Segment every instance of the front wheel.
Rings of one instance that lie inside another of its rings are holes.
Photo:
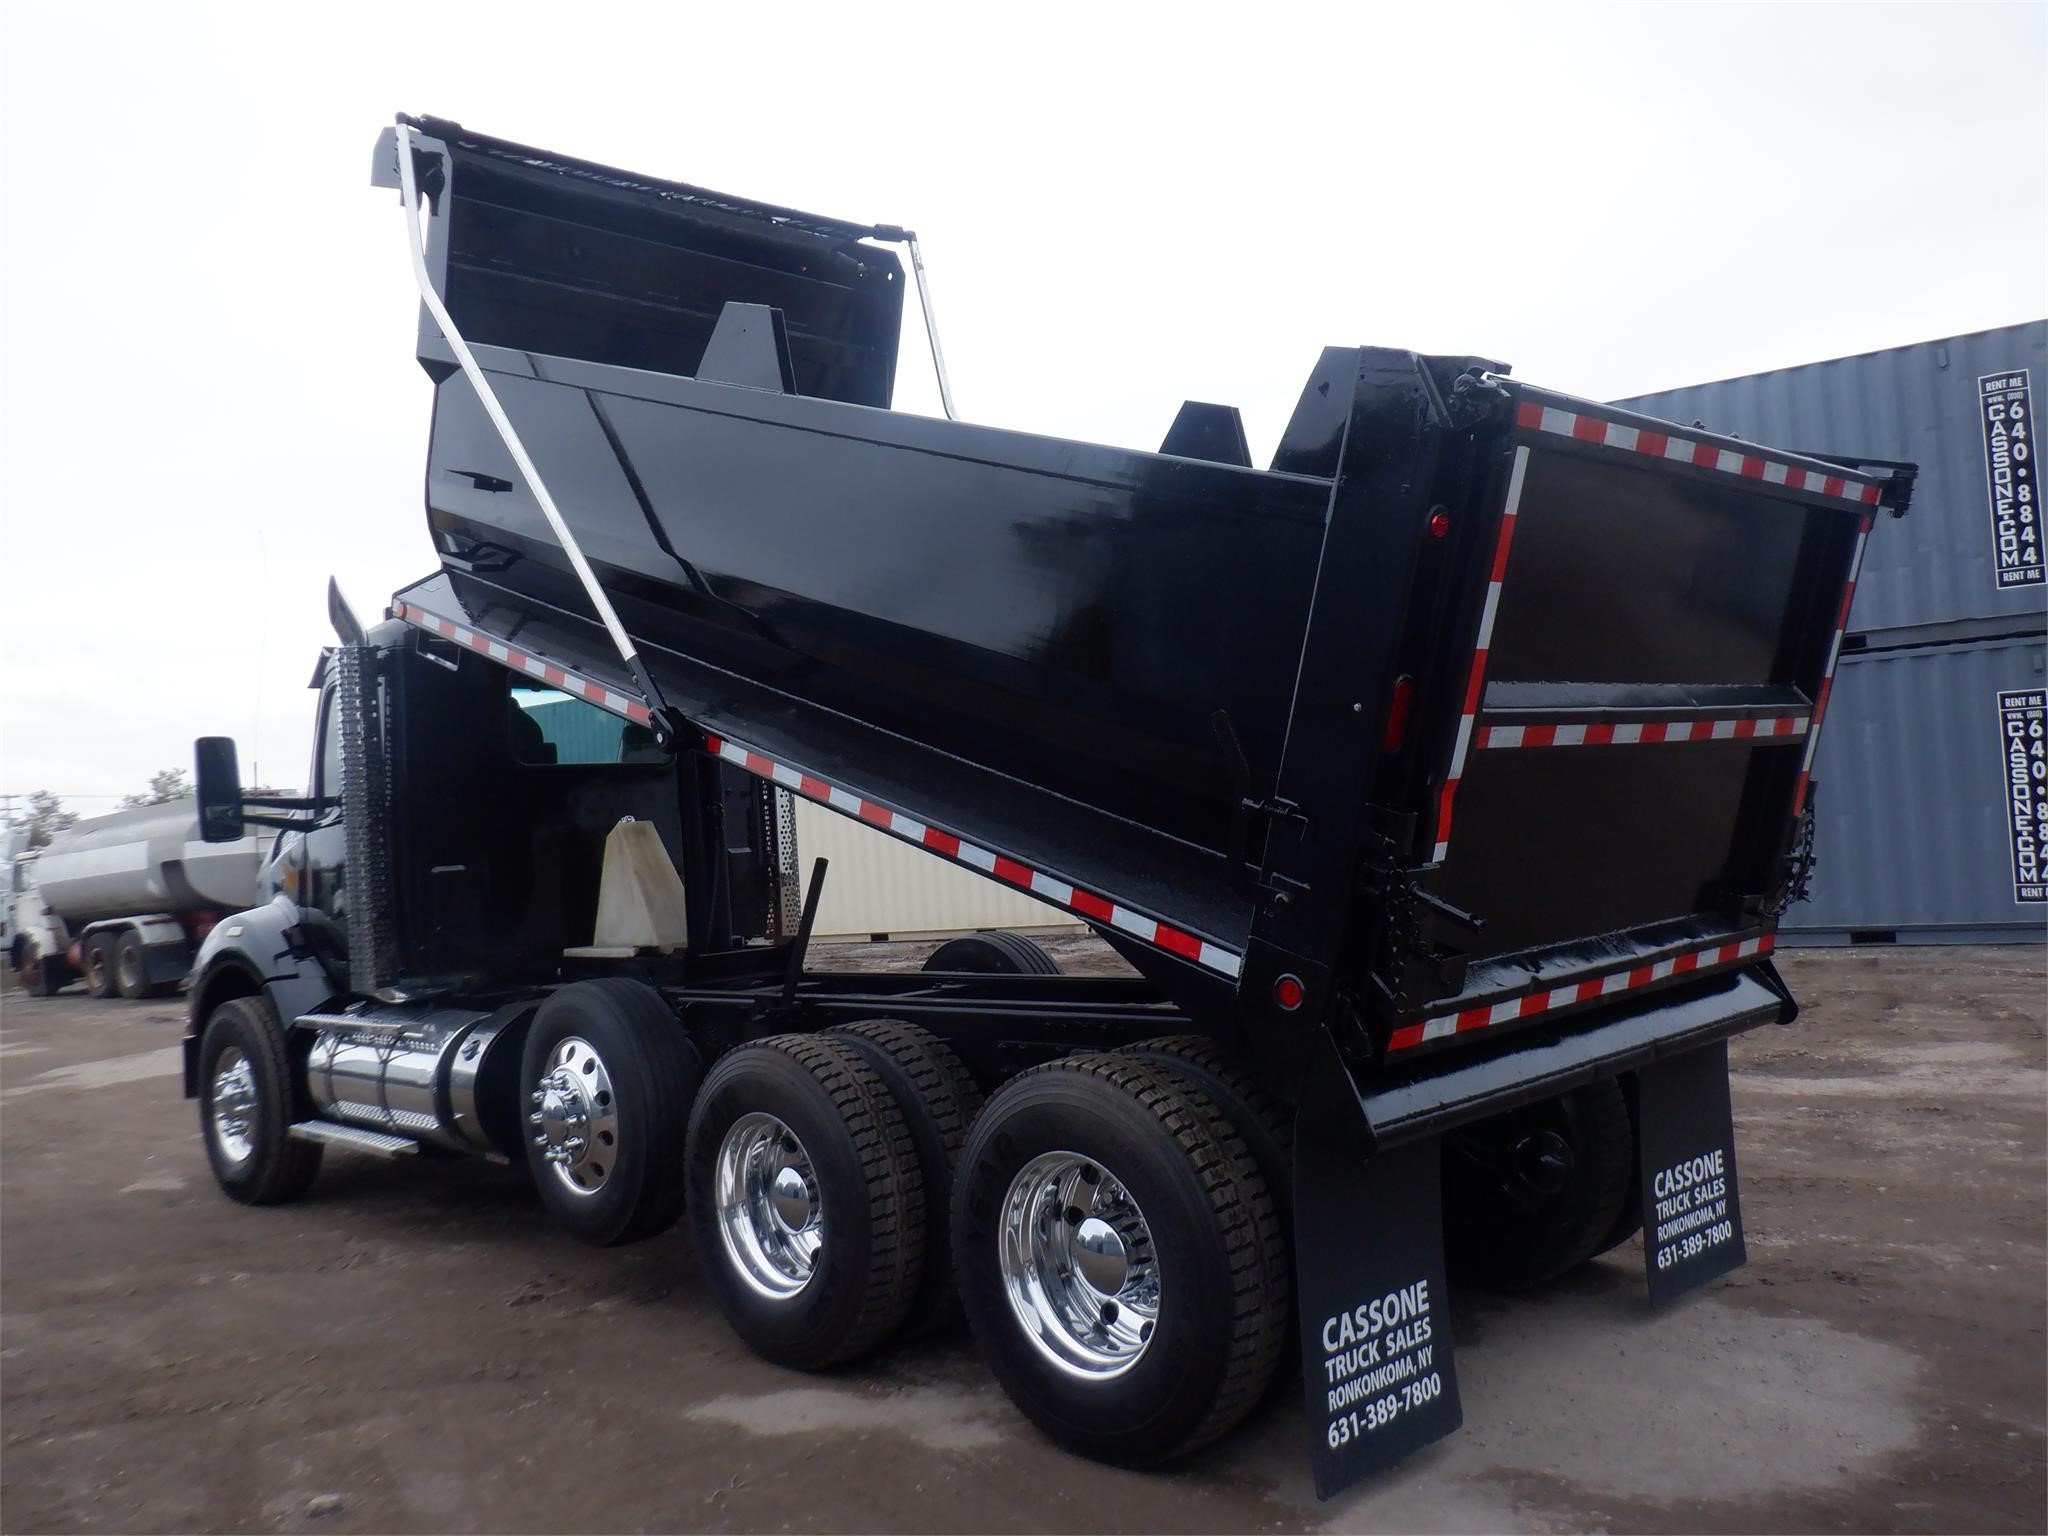
[[[1080,1454],[1125,1465],[1148,1465],[1184,1453],[1224,1433],[1257,1403],[1274,1376],[1285,1342],[1290,1290],[1288,1255],[1267,1183],[1236,1132],[1195,1085],[1141,1059],[1117,1055],[1068,1058],[1022,1074],[996,1093],[976,1122],[956,1173],[953,1220],[955,1266],[966,1311],[984,1357],[1014,1403],[1056,1442]]]
[[[209,1161],[217,1183],[230,1198],[249,1205],[278,1204],[297,1198],[311,1185],[320,1165],[321,1146],[290,1138],[293,1101],[291,1067],[280,1025],[268,1003],[257,996],[223,1002],[211,1015],[201,1040],[198,1065],[200,1119]]]

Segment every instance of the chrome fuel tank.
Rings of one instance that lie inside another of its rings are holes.
[[[485,1128],[485,1075],[516,1074],[519,1031],[514,1028],[530,1010],[520,1004],[490,1013],[450,1008],[411,1010],[370,1008],[300,1017],[298,1026],[316,1030],[306,1067],[309,1093],[320,1114],[329,1118],[462,1151],[488,1154],[505,1151]]]

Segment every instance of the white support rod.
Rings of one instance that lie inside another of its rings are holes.
[[[633,644],[471,350],[453,322],[432,281],[426,261],[413,160],[411,127],[401,123],[396,128],[401,194],[407,221],[414,276],[423,300],[515,462],[569,560],[576,575],[637,685],[649,687]]]
[[[908,233],[905,240],[912,263],[943,408],[948,420],[958,420],[937,330],[926,271],[916,234]]]

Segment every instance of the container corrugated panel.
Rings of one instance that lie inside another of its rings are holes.
[[[2033,322],[1637,397],[1615,403],[1640,412],[1789,450],[1917,462],[1921,471],[1909,517],[1879,517],[1868,549],[1850,617],[1852,633],[1892,631],[1963,621],[2016,620],[2000,633],[2039,627],[2048,595],[2042,560],[2039,483],[2032,473],[2031,414],[2048,394],[2048,322]],[[2007,455],[2000,505],[1995,508],[1986,430],[2010,433],[2024,422],[2027,436],[2001,438]],[[2012,379],[2027,374],[2029,416],[2013,415],[2020,400]],[[1999,514],[2008,541],[2006,585],[1999,585]],[[2017,463],[2010,460],[2013,442],[2026,444]]]
[[[799,798],[795,803],[799,865],[806,881],[812,861],[821,855],[830,861],[814,931],[815,936],[911,936],[991,929],[1069,928],[1078,926],[1071,914],[960,868],[853,819]]]
[[[2036,810],[2045,802],[2040,761],[2032,752],[2026,697],[2048,698],[2048,641],[2030,637],[1960,645],[1863,652],[1844,656],[1838,669],[1816,763],[1817,857],[1810,900],[1791,909],[1782,928],[1789,943],[2042,941],[2048,900],[2021,897],[2021,876],[2041,870],[2041,833],[2034,816],[2012,814],[2015,756],[2000,696],[2014,710],[2021,749],[2018,771],[2030,778]]]

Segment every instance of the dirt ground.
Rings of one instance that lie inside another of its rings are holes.
[[[1799,1024],[1737,1041],[1735,1095],[1750,1265],[1657,1315],[1649,1312],[1635,1244],[1533,1298],[1453,1298],[1466,1428],[1387,1475],[1323,1506],[1311,1494],[1299,1404],[1280,1400],[1192,1464],[1161,1475],[1116,1472],[1056,1452],[1012,1411],[959,1338],[908,1347],[830,1378],[796,1376],[750,1358],[718,1319],[679,1231],[634,1248],[595,1253],[550,1230],[520,1174],[487,1166],[331,1155],[310,1199],[285,1209],[245,1210],[216,1194],[177,1075],[182,1005],[0,997],[0,1523],[7,1530],[560,1531],[2041,1530],[2046,1519],[2048,1086],[2041,954],[2016,948],[1797,952],[1784,966],[1808,1009]]]

